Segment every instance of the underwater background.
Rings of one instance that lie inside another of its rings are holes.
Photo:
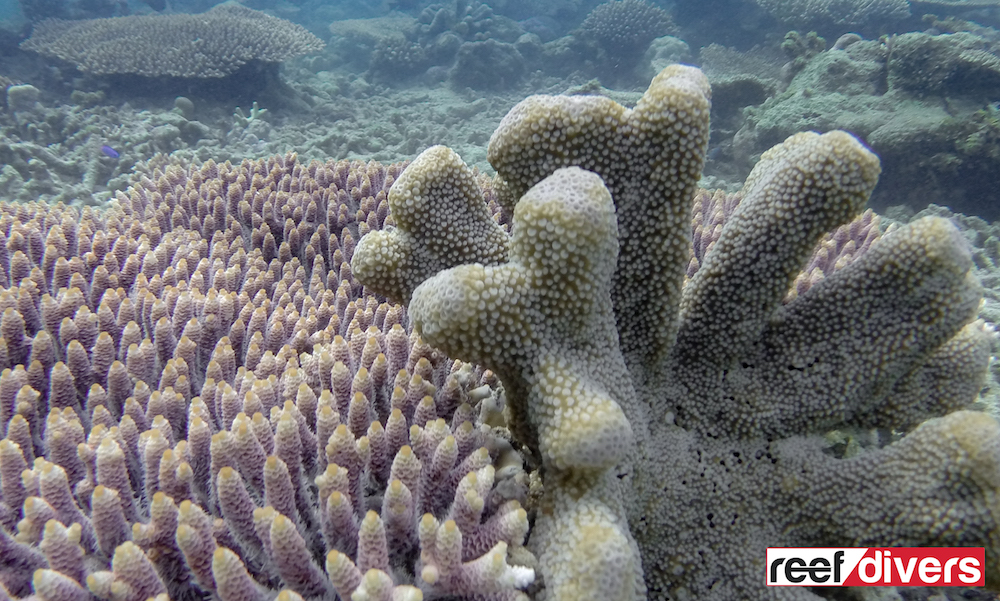
[[[516,450],[494,433],[463,443],[462,424],[499,428],[501,408],[480,406],[498,386],[495,374],[474,365],[454,363],[413,336],[405,313],[371,297],[351,273],[350,256],[360,234],[388,225],[384,198],[407,162],[434,144],[449,146],[472,168],[497,223],[510,227],[492,184],[486,145],[508,111],[531,94],[600,95],[632,108],[659,72],[674,63],[698,66],[711,84],[711,131],[693,219],[695,266],[732,212],[744,181],[764,152],[799,131],[848,130],[879,156],[882,172],[865,214],[848,234],[823,241],[834,258],[816,255],[796,284],[802,292],[865,242],[929,214],[952,220],[968,243],[985,298],[977,314],[990,328],[1000,323],[1000,0],[444,0],[247,0],[215,4],[209,0],[0,0],[0,202],[58,206],[58,221],[87,221],[94,253],[112,255],[123,284],[146,274],[148,244],[101,245],[97,215],[135,190],[145,190],[130,210],[204,233],[203,246],[220,242],[195,199],[178,211],[157,213],[153,194],[197,190],[210,199],[211,180],[249,185],[258,178],[283,191],[323,189],[323,203],[339,197],[350,208],[331,212],[316,253],[327,257],[313,313],[328,309],[309,336],[342,319],[336,349],[344,367],[343,389],[363,390],[379,344],[384,350],[395,324],[407,329],[388,365],[420,379],[370,384],[381,405],[368,412],[385,420],[395,387],[405,391],[405,425],[429,429],[428,441],[459,440],[454,465],[473,465],[478,444],[489,445],[499,484],[479,485],[479,494],[507,487],[486,502],[486,516],[505,523],[483,540],[513,539],[528,523],[513,503],[532,506],[532,470],[498,467]],[[283,346],[269,332],[277,320],[292,343],[311,306],[295,295],[311,285],[297,265],[282,272],[255,271],[275,297],[294,299],[286,320],[229,307],[229,324],[243,318],[245,347],[219,373],[231,381],[252,361],[245,356],[256,333],[259,344],[252,365],[276,360],[251,383],[233,386],[225,422],[246,432],[256,408],[277,427],[284,410],[302,425],[300,445],[317,443],[316,399],[301,401],[313,414],[284,407],[306,376],[287,378],[285,369],[313,369],[281,355]],[[113,302],[116,334],[103,376],[85,381],[112,390],[111,364],[128,365],[130,344],[151,343],[159,314],[140,297],[119,316],[122,299]],[[29,208],[0,223],[11,256],[22,250],[39,265],[49,245],[77,252],[75,234],[61,241],[10,225],[44,220]],[[274,238],[288,240],[309,203],[269,215],[250,198],[246,224],[270,226],[271,257],[286,260]],[[209,361],[225,364],[222,328],[203,349],[190,351],[202,375],[172,374],[190,387],[183,408],[166,408],[191,421],[193,390],[206,385]],[[121,523],[149,519],[154,489],[139,476],[145,446],[122,440],[138,505]],[[828,448],[841,455],[896,440],[894,432],[830,432]],[[213,482],[173,489],[220,515],[214,454],[195,475]],[[163,281],[218,278],[235,264],[251,270],[233,249],[222,263],[202,268],[196,257]],[[303,508],[297,529],[314,533],[303,542],[315,555],[332,544],[320,527],[333,517],[312,517]],[[425,472],[412,480],[449,479],[446,494],[417,507],[442,513],[456,492],[476,487],[461,478]],[[995,340],[989,373],[975,406],[1000,417]],[[240,557],[262,586],[290,580],[284,572],[257,558]],[[40,596],[39,583],[6,575],[0,558],[0,580],[13,598]],[[371,434],[348,396],[336,400],[355,440]],[[69,480],[96,485],[98,438]],[[0,437],[12,417],[19,386],[0,383]],[[42,565],[37,557],[18,555],[0,539],[10,572],[30,573]],[[168,591],[174,600],[208,598],[205,583],[192,581]],[[12,540],[26,514],[15,508],[0,516],[0,535]],[[38,544],[50,514],[41,508],[19,543]],[[96,316],[112,283],[88,284],[86,304]],[[119,601],[142,601],[163,592],[155,586],[117,598],[109,585],[97,597]],[[381,469],[371,507],[381,503],[398,443]],[[106,564],[127,534],[114,541],[87,543]],[[957,599],[959,592],[922,591],[884,599]],[[35,431],[33,457],[7,463],[28,470],[49,444]],[[73,332],[87,328],[67,308],[49,316]],[[167,353],[159,351],[131,375],[160,373]],[[83,380],[73,389],[79,411],[94,415]],[[131,394],[123,393],[105,426],[118,428]],[[327,465],[315,449],[302,468],[315,478]],[[28,341],[41,326],[60,332],[39,315],[26,319]],[[146,398],[142,411],[136,437],[154,422]],[[179,316],[168,332],[175,342],[190,333]],[[357,518],[345,529],[364,532],[362,501],[355,500]],[[428,443],[416,453],[429,467],[437,447]],[[439,409],[421,417],[420,402],[432,395]],[[160,452],[188,436],[175,426]],[[172,261],[150,259],[149,281]],[[262,479],[250,495],[261,506],[266,493]],[[33,496],[10,483],[1,496]],[[968,599],[996,599],[992,593],[965,590]],[[143,334],[126,334],[131,314]],[[236,407],[252,391],[264,400]],[[413,548],[397,564],[417,561]],[[316,231],[301,232],[303,249]],[[0,312],[18,303],[0,298]],[[69,362],[65,347],[51,356]],[[475,398],[476,415],[462,411]],[[53,298],[59,288],[46,272]]]
[[[997,187],[990,177],[1000,160],[996,9],[986,0],[901,1],[760,0],[662,3],[574,1],[546,2],[257,2],[220,5],[223,12],[241,5],[280,19],[252,24],[251,12],[219,14],[198,35],[234,27],[224,48],[180,48],[163,57],[170,33],[185,30],[182,15],[210,11],[211,2],[95,0],[2,2],[2,48],[0,74],[9,82],[32,85],[39,93],[15,90],[3,124],[5,169],[0,176],[0,193],[9,198],[99,203],[122,185],[135,164],[159,154],[196,160],[258,157],[295,150],[303,158],[402,160],[437,142],[455,147],[470,165],[492,172],[484,156],[489,133],[511,106],[529,93],[602,93],[632,103],[658,70],[673,61],[700,65],[713,85],[713,127],[705,187],[737,189],[761,152],[797,131],[845,129],[859,136],[878,153],[885,169],[871,207],[916,212],[933,203],[990,221],[1000,217]],[[50,164],[44,183],[25,170],[31,149],[11,143],[48,146],[54,159],[79,165],[82,173],[61,173]],[[161,23],[89,21],[69,32],[39,24],[49,18],[80,20],[122,16],[165,16]],[[276,36],[260,48],[249,48],[253,27],[267,28]],[[98,151],[106,143],[120,155],[109,159]],[[154,42],[145,27],[169,34]],[[241,57],[219,69],[231,51]],[[137,58],[143,57],[161,67],[151,70]]]

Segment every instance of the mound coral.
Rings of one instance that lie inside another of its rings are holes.
[[[388,213],[386,193],[404,166],[339,162],[301,164],[290,155],[236,165],[170,166],[142,177],[105,212],[32,204],[0,204],[0,521],[0,598],[127,601],[216,599],[234,601],[281,599],[418,599],[428,597],[516,600],[533,578],[534,559],[524,548],[528,478],[502,427],[503,400],[492,372],[446,358],[409,331],[406,311],[367,294],[350,273],[357,237],[384,226]]]
[[[631,56],[642,53],[655,38],[668,34],[673,28],[673,23],[668,13],[658,7],[643,0],[612,0],[597,6],[586,18],[580,26],[580,31],[583,36],[597,42],[598,46],[614,56]]]
[[[851,262],[787,302],[783,301],[823,235],[858,215],[880,175],[877,157],[844,132],[797,134],[764,154],[746,182],[740,203],[688,282],[690,201],[705,158],[710,107],[708,83],[696,68],[673,66],[659,74],[633,110],[598,97],[530,97],[510,111],[491,139],[488,157],[498,173],[499,200],[512,220],[512,236],[504,237],[469,190],[446,149],[434,148],[414,161],[388,196],[391,210],[405,216],[396,229],[363,237],[353,259],[354,273],[367,287],[407,302],[411,321],[423,340],[455,357],[485,365],[504,382],[513,431],[541,463],[544,490],[530,540],[549,599],[768,599],[779,594],[761,585],[766,546],[974,545],[987,547],[987,583],[1000,584],[1000,424],[986,414],[963,410],[977,395],[989,354],[989,338],[975,318],[982,290],[970,273],[971,257],[956,229],[944,219],[926,218],[891,233]],[[897,430],[900,438],[849,459],[826,454],[820,433],[844,426]],[[792,598],[817,598],[805,589],[782,590]]]
[[[229,75],[250,61],[276,63],[304,54],[321,50],[324,46],[322,41],[299,25],[242,6],[225,4],[200,14],[151,15],[69,21],[50,19],[35,25],[31,37],[20,44],[21,48],[74,63],[81,71],[98,75],[131,74],[153,77],[166,76],[193,78],[214,78]]]

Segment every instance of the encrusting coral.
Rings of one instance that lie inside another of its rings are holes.
[[[386,193],[404,166],[340,162],[300,164],[290,155],[266,160],[158,169],[116,197],[108,211],[30,204],[0,204],[0,536],[0,598],[127,601],[166,600],[264,601],[314,599],[418,601],[422,598],[517,600],[533,579],[534,558],[522,546],[528,530],[528,478],[503,426],[503,399],[494,373],[450,359],[412,334],[404,308],[380,301],[355,281],[349,264],[358,236],[383,227],[388,215]]]
[[[403,175],[417,193],[389,194],[390,209],[421,225],[362,237],[354,256],[355,274],[368,288],[409,302],[409,317],[423,340],[449,354],[493,369],[505,386],[512,430],[541,464],[544,489],[528,546],[536,553],[547,599],[817,599],[808,589],[766,589],[762,581],[765,546],[985,545],[987,584],[1000,586],[1000,425],[987,414],[963,410],[977,395],[989,356],[989,337],[975,317],[982,291],[970,272],[971,256],[954,227],[944,219],[924,218],[883,237],[836,271],[786,298],[824,234],[852,220],[861,210],[880,174],[878,159],[853,137],[842,132],[796,134],[763,155],[746,182],[740,203],[688,281],[691,199],[708,149],[709,84],[697,69],[673,65],[659,74],[633,110],[600,97],[530,97],[510,111],[490,140],[489,158],[499,174],[494,184],[506,216],[512,215],[512,236],[493,244],[498,230],[484,210],[455,211],[478,204],[457,181],[453,157],[438,147],[417,158]],[[843,426],[897,430],[900,438],[848,459],[828,455],[819,434]]]

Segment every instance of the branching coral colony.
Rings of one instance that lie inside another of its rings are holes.
[[[302,164],[289,155],[256,161],[154,169],[100,211],[39,203],[0,203],[0,433],[0,600],[31,597],[32,601],[185,601],[418,600],[426,598],[514,600],[534,577],[532,555],[526,550],[528,477],[503,431],[480,420],[496,412],[498,378],[481,368],[451,360],[412,334],[404,308],[373,297],[352,277],[350,263],[358,235],[384,227],[388,213],[386,194],[404,166],[344,161]]]
[[[671,66],[658,75],[633,110],[598,97],[529,97],[511,111],[490,140],[489,159],[497,170],[501,202],[514,219],[510,238],[492,221],[462,161],[446,147],[429,148],[401,176],[388,197],[398,228],[370,233],[360,241],[352,263],[355,275],[371,289],[408,303],[410,318],[426,343],[496,371],[504,385],[516,435],[542,460],[544,493],[529,541],[537,556],[547,599],[817,599],[805,589],[767,589],[762,584],[765,546],[914,545],[971,545],[987,547],[987,582],[1000,587],[1000,426],[986,414],[961,410],[976,397],[989,357],[987,334],[974,320],[982,291],[969,272],[971,257],[953,226],[943,219],[925,218],[884,237],[879,244],[785,305],[781,302],[821,235],[856,216],[875,185],[880,170],[877,158],[846,132],[797,134],[763,155],[745,184],[743,201],[689,284],[683,285],[688,256],[690,203],[707,148],[710,103],[708,82],[696,68]],[[842,426],[892,428],[906,434],[896,443],[847,459],[826,455],[818,433]]]

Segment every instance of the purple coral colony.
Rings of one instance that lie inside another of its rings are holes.
[[[915,173],[900,141],[920,138],[940,177],[970,178],[1000,158],[1000,58],[989,26],[959,19],[957,1],[731,0],[711,19],[690,4],[628,0],[565,4],[393,1],[343,9],[302,4],[298,26],[264,4],[201,6],[20,0],[21,29],[0,34],[15,50],[0,62],[0,356],[0,601],[464,601],[817,600],[854,591],[764,587],[766,547],[985,546],[987,589],[955,590],[980,600],[1000,589],[1000,430],[991,365],[1000,231],[940,208],[892,208]],[[732,35],[714,45],[698,22],[722,29],[752,18],[844,36],[829,51],[819,33],[788,33],[769,51]],[[944,148],[938,126],[903,132],[896,109],[929,115],[934,86],[959,89]],[[840,115],[816,126],[794,102],[819,102],[833,90],[877,115],[870,124]],[[460,100],[436,130],[411,111],[433,112],[425,98],[379,105],[422,86]],[[915,8],[949,10],[929,31],[902,33]],[[169,93],[174,108],[158,113],[148,96],[125,101],[140,82],[154,99]],[[72,73],[74,105],[50,110]],[[335,105],[316,100],[339,68]],[[347,77],[359,48],[367,51],[364,74]],[[695,68],[683,36],[706,46]],[[326,49],[304,14],[334,34]],[[386,145],[359,160],[371,134]],[[283,137],[304,149],[274,154]],[[974,9],[992,15],[992,1],[974,0]],[[453,148],[482,159],[471,169]],[[635,91],[619,97],[599,84]],[[918,61],[947,63],[947,74]]]

